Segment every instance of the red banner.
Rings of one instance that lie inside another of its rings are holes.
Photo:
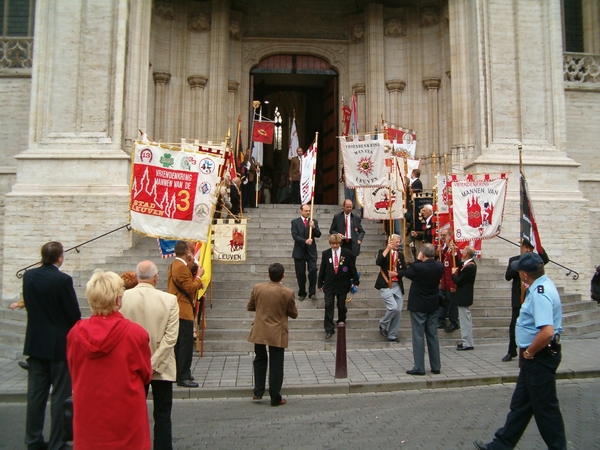
[[[260,142],[268,144],[271,144],[273,140],[274,127],[274,123],[266,122],[262,122],[254,121],[253,134],[253,142]]]
[[[350,123],[352,111],[351,110],[347,105],[343,105],[342,108],[342,136],[348,136],[350,129]]]

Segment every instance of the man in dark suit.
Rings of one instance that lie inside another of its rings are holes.
[[[402,277],[398,277],[398,272],[407,267],[403,253],[399,251],[401,238],[396,234],[392,234],[385,249],[379,250],[378,254],[376,258],[376,263],[379,267],[379,273],[374,287],[379,290],[380,294],[386,305],[386,314],[379,320],[379,332],[391,342],[396,342],[398,338],[398,332],[400,323],[404,291]]]
[[[325,311],[324,326],[326,334],[326,339],[330,339],[335,332],[334,325],[334,305],[337,298],[338,318],[338,322],[346,322],[346,315],[347,311],[346,302],[346,297],[348,293],[353,285],[359,285],[358,275],[355,266],[354,259],[350,251],[340,247],[341,239],[338,234],[332,234],[329,238],[330,249],[326,250],[322,253],[322,258],[318,278],[318,288],[324,292],[325,296]]]
[[[512,281],[511,292],[511,306],[512,310],[511,321],[509,327],[509,339],[508,352],[502,359],[503,362],[508,362],[517,356],[517,347],[515,333],[516,323],[519,316],[521,307],[524,297],[524,289],[522,290],[522,284],[517,270],[513,270],[511,265],[514,261],[518,261],[521,255],[531,251],[532,253],[535,249],[530,240],[524,239],[521,245],[521,254],[513,257],[509,258],[508,264],[505,275],[505,281]],[[539,253],[545,266],[549,261],[549,257],[542,248]]]
[[[247,148],[242,165],[245,169],[246,181],[243,190],[243,206],[255,208],[256,206],[256,185],[257,173],[259,170],[259,165],[254,157],[250,148]]]
[[[424,220],[422,226],[423,237],[422,242],[432,244],[434,240],[435,226],[433,219],[433,206],[430,204],[425,204],[421,210],[421,214]],[[418,231],[412,231],[411,234],[414,238],[418,236]]]
[[[175,259],[168,269],[167,278],[168,293],[175,295],[178,301],[179,311],[179,331],[175,346],[176,372],[177,386],[192,388],[199,387],[198,383],[194,382],[192,378],[191,369],[193,350],[194,310],[197,290],[204,286],[201,279],[205,269],[200,266],[194,277],[185,259],[189,251],[187,243],[183,241],[177,241],[175,248]]]
[[[420,179],[420,177],[421,171],[418,169],[414,169],[411,174],[411,178],[413,179],[410,186],[411,188],[411,193],[414,194],[419,193],[423,191],[423,185]]]
[[[254,344],[255,353],[254,366],[255,383],[253,400],[261,400],[264,393],[267,369],[269,365],[269,392],[272,406],[284,405],[287,401],[280,396],[284,375],[284,352],[288,344],[288,317],[297,318],[298,312],[295,304],[293,291],[281,284],[284,274],[284,267],[279,263],[272,263],[269,268],[269,282],[256,284],[253,289],[247,307],[247,311],[257,311],[248,340]],[[266,348],[267,344],[269,348],[269,357]]]
[[[334,216],[329,232],[330,235],[337,234],[341,239],[341,244],[342,248],[347,249],[351,252],[354,259],[360,254],[360,247],[365,234],[365,232],[361,224],[361,219],[352,213],[353,205],[351,200],[345,200],[343,206],[343,211]]]
[[[301,217],[295,219],[291,221],[291,232],[294,242],[294,246],[292,256],[295,266],[295,272],[299,288],[298,293],[298,297],[300,301],[304,300],[307,296],[306,287],[306,269],[308,266],[309,298],[316,301],[317,263],[317,248],[315,238],[321,237],[321,232],[318,226],[318,222],[310,219],[310,205],[306,204],[300,207]]]
[[[470,307],[473,303],[474,297],[474,285],[477,271],[477,267],[474,260],[475,251],[473,247],[467,246],[462,250],[462,257],[463,261],[461,267],[456,267],[452,269],[452,280],[456,286],[456,290],[453,296],[453,300],[458,308],[459,319],[461,326],[461,343],[457,345],[457,351],[466,351],[474,349],[472,328],[472,320],[470,311]]]
[[[439,285],[443,272],[443,264],[435,259],[435,248],[432,244],[426,243],[421,246],[418,257],[411,266],[404,270],[399,270],[399,276],[407,277],[412,281],[409,293],[407,308],[410,312],[412,332],[412,340],[414,364],[413,369],[405,371],[411,375],[425,375],[424,354],[425,350],[424,341],[426,336],[431,369],[434,374],[440,374],[441,366],[437,328],[437,318],[439,306]]]
[[[23,280],[23,294],[27,317],[27,326],[23,353],[29,356],[25,445],[30,449],[63,449],[66,445],[62,438],[63,416],[63,404],[70,395],[72,390],[66,355],[66,342],[69,331],[81,317],[81,313],[71,277],[59,271],[64,259],[64,250],[61,242],[48,242],[41,248],[42,266],[26,271]],[[45,442],[43,436],[45,409],[51,385],[52,387],[51,410],[51,428],[49,442]]]

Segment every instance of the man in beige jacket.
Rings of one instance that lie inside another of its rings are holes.
[[[269,392],[272,406],[284,405],[287,401],[281,397],[280,392],[282,386],[284,373],[284,352],[288,344],[288,317],[297,318],[298,314],[294,298],[294,292],[281,284],[284,274],[284,267],[279,263],[272,263],[269,268],[269,282],[256,284],[253,289],[247,307],[247,311],[257,311],[248,340],[255,344],[254,375],[255,383],[253,400],[261,400],[265,390],[266,372],[269,365]],[[266,349],[267,344],[269,348],[269,358]]]
[[[154,449],[172,449],[172,431],[171,416],[173,392],[173,383],[176,379],[176,364],[174,350],[178,335],[179,325],[179,308],[176,296],[154,289],[158,279],[158,268],[152,261],[143,261],[137,264],[136,273],[138,280],[138,285],[124,293],[120,312],[127,318],[143,327],[149,333],[152,356],[151,361],[153,372],[151,384],[153,393],[154,413]]]

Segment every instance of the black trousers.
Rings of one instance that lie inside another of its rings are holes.
[[[347,310],[346,303],[347,293],[342,294],[330,293],[325,293],[324,296],[325,303],[325,307],[324,328],[326,332],[335,332],[334,319],[334,307],[337,302],[338,316],[338,322],[346,322],[346,316]]]
[[[308,276],[309,286],[308,295],[316,295],[317,269],[317,260],[307,257],[303,259],[294,259],[295,268],[295,272],[299,288],[298,293],[299,296],[307,296],[306,287],[306,271],[308,267]]]
[[[514,357],[516,357],[518,353],[517,352],[517,347],[515,334],[516,324],[518,318],[520,313],[520,307],[516,308],[512,307],[511,321],[509,327],[509,338],[508,353]]]
[[[300,184],[300,180],[296,181],[291,181],[291,203],[294,204],[300,204],[301,202]]]
[[[458,308],[453,298],[453,294],[450,290],[445,290],[444,293],[449,301],[447,307],[439,307],[438,318],[438,325],[445,325],[445,320],[447,316],[450,321],[451,325],[458,326]]]
[[[243,205],[250,207],[256,207],[256,181],[248,181],[248,183],[244,185],[243,190]]]
[[[523,359],[516,386],[510,404],[510,411],[507,416],[505,425],[496,431],[494,441],[488,444],[489,450],[496,450],[513,449],[517,444],[533,416],[541,436],[548,448],[552,450],[566,450],[566,439],[564,425],[556,392],[556,372],[561,360],[560,352],[554,356],[547,355],[543,349],[532,360]]]
[[[269,368],[269,392],[272,405],[279,405],[282,398],[280,394],[283,381],[284,371],[284,353],[285,349],[280,347],[269,346],[269,356],[267,356],[267,346],[262,344],[255,344],[254,373],[255,384],[254,393],[255,396],[262,397],[265,391],[265,387],[267,370],[267,364]]]
[[[161,380],[152,380],[149,386],[152,386],[153,402],[154,433],[153,450],[172,450],[172,424],[171,415],[173,399],[173,382]],[[146,389],[146,396],[148,393],[149,387],[147,384]]]
[[[66,399],[70,396],[72,391],[71,380],[68,368],[67,361],[53,361],[30,357],[28,359],[29,365],[27,395],[26,426],[25,443],[29,450],[39,449],[60,450],[66,444],[63,440],[63,405]],[[49,442],[45,443],[43,436],[43,432],[46,406],[50,390],[52,386],[51,407],[51,428]]]
[[[177,381],[185,381],[191,379],[191,368],[194,342],[193,337],[194,324],[193,320],[179,319],[179,332],[176,344],[174,350],[175,351],[177,375]]]

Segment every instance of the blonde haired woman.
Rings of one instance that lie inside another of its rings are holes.
[[[67,358],[72,379],[74,412],[73,417],[74,448],[91,449],[151,449],[149,420],[146,403],[145,385],[149,384],[152,376],[150,347],[148,333],[140,326],[125,318],[119,311],[124,290],[123,280],[116,273],[96,270],[86,286],[86,295],[93,314],[89,319],[79,321],[70,331],[67,338]]]

